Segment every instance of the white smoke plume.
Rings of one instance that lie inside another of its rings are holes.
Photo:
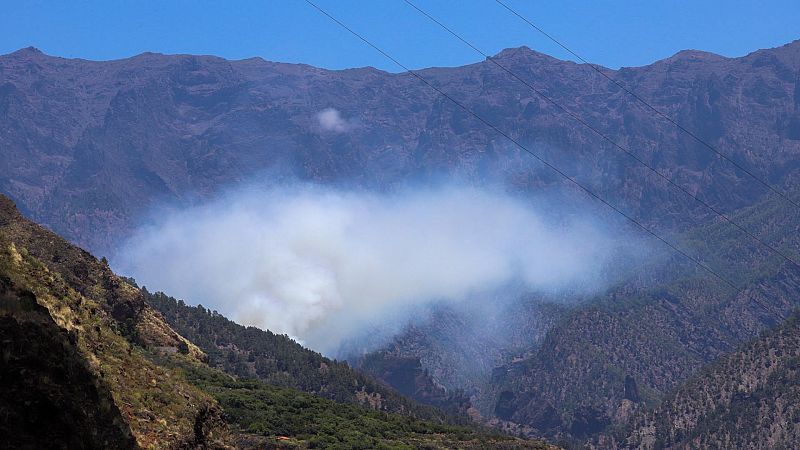
[[[241,191],[202,206],[166,214],[132,235],[117,259],[116,266],[152,290],[159,290],[218,311],[238,322],[288,334],[322,352],[330,350],[370,320],[433,302],[481,298],[479,294],[512,285],[531,291],[553,291],[597,288],[605,282],[605,271],[626,244],[612,236],[584,217],[551,223],[528,202],[496,190],[450,185],[403,190],[388,194],[334,189],[308,185]]]
[[[334,108],[327,108],[317,113],[317,119],[320,126],[323,130],[337,132],[343,132],[347,131],[351,128],[351,124],[341,116],[341,112]]]

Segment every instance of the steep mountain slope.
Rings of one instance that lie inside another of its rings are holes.
[[[150,293],[143,289],[147,302],[160,311],[169,324],[200,347],[209,357],[209,364],[239,377],[260,379],[271,385],[293,388],[340,402],[359,404],[380,411],[401,413],[441,422],[446,418],[442,411],[411,402],[390,387],[379,383],[368,376],[351,368],[345,362],[333,361],[304,347],[287,337],[253,327],[245,327],[233,322],[216,312],[209,311],[201,306],[194,307],[161,293]],[[453,413],[449,420],[455,420],[457,415],[463,415],[465,408],[459,408],[460,404],[443,401],[438,405]]]
[[[535,436],[545,435],[577,445],[624,425],[636,412],[654,405],[697,371],[778,323],[798,305],[800,274],[795,266],[744,236],[733,226],[717,223],[669,238],[744,290],[740,293],[679,257],[649,262],[652,266],[599,296],[581,302],[541,308],[556,299],[545,297],[536,309],[523,300],[506,313],[499,306],[494,312],[504,333],[491,331],[496,326],[490,316],[438,307],[430,322],[417,324],[397,336],[389,347],[360,358],[362,368],[400,388],[411,385],[415,375],[425,373],[450,389],[464,388],[485,420]],[[739,212],[733,219],[794,260],[800,262],[800,211],[775,198]],[[510,342],[498,342],[498,337],[511,336]],[[493,363],[500,366],[481,370],[481,366]]]
[[[426,319],[409,325],[394,337],[388,345],[375,351],[358,353],[352,350],[346,353],[356,366],[395,387],[402,393],[422,402],[436,405],[448,398],[462,398],[461,404],[471,403],[476,409],[469,411],[472,416],[492,417],[495,401],[491,379],[496,367],[521,356],[531,349],[536,347],[553,324],[569,307],[565,305],[545,303],[539,296],[530,296],[516,301],[496,301],[490,310],[483,308],[476,311],[466,304],[432,306]]]
[[[456,107],[433,94],[407,74],[388,74],[372,69],[333,71],[257,60],[231,61],[209,57],[146,54],[120,61],[98,62],[53,58],[27,48],[0,58],[0,189],[16,199],[24,211],[73,240],[104,254],[157,203],[192,204],[233,183],[263,175],[386,188],[405,179],[455,171],[471,181],[502,176],[520,189],[534,191],[559,182]],[[781,320],[797,303],[800,281],[797,271],[668,187],[542,101],[487,61],[465,67],[422,71],[433,82],[606,197],[621,202],[623,209],[661,232],[685,231],[699,224],[703,228],[676,236],[704,261],[743,288],[739,294],[675,258],[656,283],[626,282],[582,307],[546,319],[544,328],[523,333],[511,352],[484,351],[480,378],[494,360],[506,363],[492,372],[488,388],[442,368],[465,361],[482,346],[463,345],[460,354],[448,354],[459,317],[403,335],[363,367],[424,399],[438,398],[437,381],[449,389],[481,387],[483,411],[518,431],[585,442],[625,424],[636,412],[656,403],[699,370]],[[798,187],[800,175],[800,41],[733,60],[701,52],[684,52],[645,67],[621,69],[612,73],[656,106],[782,190]],[[582,67],[521,48],[502,52],[497,59],[726,214],[761,201],[766,190],[666,123],[659,120],[618,89]],[[74,263],[87,257],[58,240],[34,241],[16,224],[14,243],[61,275],[68,287],[95,300],[122,337],[146,347],[176,349],[202,360],[202,352],[175,333],[127,286],[100,263]],[[218,366],[239,374],[262,371],[272,383],[281,377],[270,353],[222,334],[220,343],[189,319],[205,311],[187,311],[172,323],[195,332]],[[769,200],[757,207],[739,211],[736,218],[769,243],[797,258],[800,221],[795,210]],[[317,392],[342,384],[298,370],[281,384]],[[345,121],[341,127],[325,129],[316,114],[329,107],[340,109]],[[327,396],[348,401],[353,391],[335,388]],[[28,288],[11,278],[10,292]],[[111,424],[102,436],[116,436]]]
[[[384,187],[404,179],[455,171],[471,179],[494,176],[509,177],[523,190],[561,182],[481,124],[407,74],[390,74],[369,68],[338,71],[252,59],[238,61],[202,56],[144,54],[119,61],[97,62],[46,56],[32,48],[0,57],[0,187],[38,221],[94,251],[110,254],[115,237],[123,236],[157,201],[187,205],[235,182],[268,172],[272,179],[290,173],[302,179]],[[741,58],[729,59],[701,52],[683,52],[645,67],[623,69],[612,73],[647,100],[774,185],[797,181],[800,135],[799,41],[780,48],[758,51]],[[618,200],[635,216],[661,228],[706,221],[711,215],[691,202],[554,108],[490,62],[421,71],[433,83],[601,193]],[[713,155],[665,121],[658,119],[618,88],[580,65],[551,58],[524,48],[503,51],[495,58],[537,87],[725,213],[753,203],[765,193],[764,188]],[[316,115],[329,106],[341,110],[343,126],[325,129]]]
[[[738,231],[719,223],[689,232],[681,239],[696,246],[704,261],[741,287],[739,292],[677,259],[669,262],[670,274],[661,282],[651,282],[639,287],[626,283],[605,295],[571,311],[551,329],[530,356],[495,370],[497,400],[495,411],[498,418],[518,424],[535,434],[581,441],[625,424],[637,410],[657,404],[663,397],[703,367],[755,337],[765,329],[777,324],[800,304],[800,269],[743,239]],[[797,230],[800,225],[800,212],[780,201],[770,201],[740,212],[736,219],[756,230],[760,236],[796,260],[800,250]]]
[[[796,315],[784,324],[717,362],[692,378],[664,400],[659,407],[637,419],[628,437],[617,445],[626,448],[652,448],[763,449],[794,448],[800,440],[800,324]]]
[[[0,314],[3,365],[0,374],[2,381],[0,433],[12,448],[157,448],[168,442],[176,447],[222,448],[226,446],[226,433],[220,409],[210,396],[191,386],[176,372],[155,364],[143,355],[143,347],[178,348],[188,359],[196,361],[204,356],[196,347],[171,330],[155,312],[145,304],[142,296],[114,275],[107,266],[48,231],[22,218],[8,199],[0,195],[0,288],[2,295]],[[48,418],[52,418],[52,426],[41,427]]]
[[[60,442],[63,448],[135,448],[135,441],[107,387],[93,383],[95,375],[87,367],[79,351],[53,320],[48,310],[37,302],[33,294],[16,286],[4,276],[0,281],[0,339],[2,343],[3,363],[0,367],[0,402],[3,418],[0,422],[0,433],[7,448],[43,448],[53,442]],[[40,427],[42,422],[48,422],[47,432],[43,433]],[[29,405],[25,410],[19,410],[18,405]]]

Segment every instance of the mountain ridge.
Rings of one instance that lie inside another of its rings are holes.
[[[122,61],[144,56],[175,57],[205,57],[234,62],[257,60],[273,64],[301,66],[320,70],[333,72],[366,69],[387,73],[400,74],[404,72],[388,72],[371,66],[351,67],[339,69],[331,69],[314,66],[310,64],[286,62],[268,59],[261,55],[256,55],[235,59],[231,59],[211,54],[177,53],[166,53],[150,51],[145,51],[134,55],[110,59],[95,59],[75,57],[68,57],[47,53],[34,46],[26,46],[4,54],[0,54],[0,58],[15,55],[39,55],[59,59],[101,63]],[[705,55],[721,59],[734,59],[745,58],[761,52],[766,52],[788,48],[793,48],[800,44],[800,38],[780,45],[756,49],[738,56],[727,56],[700,49],[682,49],[669,56],[657,59],[639,66],[622,66],[616,69],[593,63],[596,67],[615,72],[625,68],[635,68],[653,65],[659,62],[669,60],[684,54],[688,56],[699,55]],[[505,57],[521,52],[549,58],[556,61],[580,65],[584,63],[567,60],[562,60],[546,53],[535,50],[526,45],[503,48],[490,57],[494,58]],[[480,61],[459,66],[427,67],[431,69],[461,67],[480,63]]]
[[[390,74],[367,69],[332,71],[300,65],[188,55],[174,56],[149,55],[106,62],[57,58],[29,52],[28,58],[13,54],[0,57],[0,126],[5,158],[0,167],[0,188],[38,221],[95,252],[113,257],[114,241],[141,222],[149,209],[161,204],[185,205],[211,198],[223,187],[271,172],[319,183],[349,182],[361,187],[391,187],[410,176],[459,170],[471,178],[512,176],[518,189],[530,191],[559,183],[555,177],[534,167],[525,156],[407,74]],[[617,79],[705,140],[780,189],[800,176],[793,165],[800,153],[800,114],[797,88],[799,42],[757,52],[743,57],[684,65],[666,62],[615,71]],[[625,207],[647,224],[667,230],[709,220],[709,213],[648,175],[647,171],[605,144],[487,61],[461,67],[429,69],[430,81],[505,130],[602,195]],[[557,60],[535,65],[511,57],[507,67],[613,139],[626,144],[643,159],[724,213],[755,202],[765,194],[763,187],[718,158],[586,67]],[[325,131],[315,116],[329,106],[338,109],[344,119],[360,124],[343,132]]]

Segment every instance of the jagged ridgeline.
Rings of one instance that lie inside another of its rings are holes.
[[[180,306],[166,296],[147,294],[113,273],[105,263],[22,217],[10,200],[0,195],[0,386],[0,447],[20,449],[63,448],[439,448],[549,448],[545,444],[481,432],[472,427],[448,423],[448,416],[432,408],[419,406],[340,363],[330,361],[281,336],[242,327],[199,308],[181,307],[173,311],[190,311],[200,325],[192,334],[210,354],[176,332],[145,299],[149,298],[163,306]],[[224,324],[213,334],[207,327],[218,323]]]

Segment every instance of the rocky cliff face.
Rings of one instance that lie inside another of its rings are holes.
[[[390,74],[369,68],[335,71],[254,59],[235,61],[203,56],[144,54],[123,60],[99,62],[51,57],[29,48],[0,57],[0,188],[37,220],[93,251],[112,252],[114,238],[123,235],[156,201],[186,204],[208,196],[223,186],[255,176],[277,177],[289,173],[302,179],[385,187],[406,178],[452,170],[473,179],[500,174],[510,177],[521,188],[531,189],[560,182],[499,136],[407,74]],[[683,52],[648,66],[609,72],[654,105],[762,177],[779,186],[797,180],[800,149],[800,95],[798,78],[800,43],[794,43],[731,60],[702,52]],[[564,115],[488,61],[462,67],[421,71],[437,86],[603,194],[622,202],[634,215],[663,228],[702,221],[710,216],[625,156]],[[589,69],[522,48],[500,52],[498,61],[710,203],[727,212],[753,202],[765,193],[764,188],[716,157]],[[341,111],[341,124],[323,126],[316,116],[329,106]]]
[[[476,310],[468,305],[436,305],[430,308],[428,316],[417,323],[409,325],[391,339],[389,344],[377,350],[358,355],[355,351],[345,352],[357,367],[396,387],[403,386],[401,392],[424,403],[434,404],[447,409],[462,406],[475,407],[469,413],[474,417],[493,418],[497,392],[493,381],[504,368],[498,367],[512,360],[520,360],[540,344],[542,339],[553,324],[569,307],[548,303],[539,296],[529,296],[519,300],[498,302],[492,309],[481,308]]]
[[[55,323],[46,308],[37,303],[33,294],[16,286],[7,278],[1,278],[0,283],[0,337],[2,343],[3,363],[0,367],[0,402],[3,412],[3,419],[0,423],[0,432],[4,437],[4,446],[11,448],[44,448],[59,443],[57,448],[86,448],[97,449],[113,447],[123,449],[137,448],[130,430],[106,385],[98,382],[72,341],[76,336],[68,334]],[[46,429],[41,429],[44,422],[48,423]]]

